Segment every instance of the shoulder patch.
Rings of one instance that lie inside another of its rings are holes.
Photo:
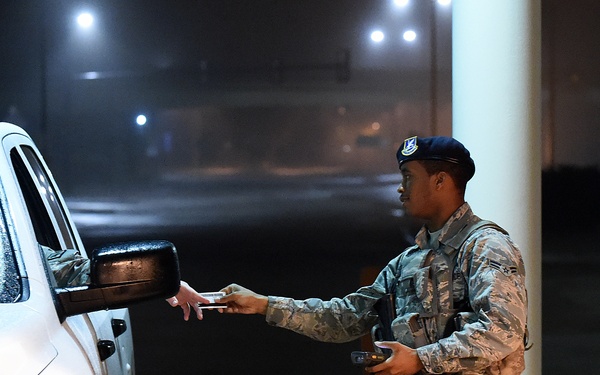
[[[517,267],[513,266],[507,266],[497,261],[491,260],[492,259],[487,259],[487,265],[491,268],[495,269],[503,274],[508,277],[509,276],[517,273]]]

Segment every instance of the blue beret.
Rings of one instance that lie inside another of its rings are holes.
[[[453,138],[440,136],[421,138],[415,136],[406,139],[397,152],[397,158],[400,168],[406,161],[419,160],[439,160],[457,164],[465,167],[469,175],[469,179],[475,174],[475,165],[473,160],[470,156],[470,152],[465,148],[463,144]]]

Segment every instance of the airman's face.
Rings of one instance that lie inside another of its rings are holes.
[[[422,164],[417,161],[410,161],[404,163],[401,168],[402,182],[398,189],[400,196],[400,200],[403,204],[404,208],[408,214],[414,217],[428,220],[434,216],[436,208],[435,203],[431,197],[435,190],[435,175],[430,176]]]

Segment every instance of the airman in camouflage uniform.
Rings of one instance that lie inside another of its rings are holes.
[[[318,299],[297,300],[283,297],[263,296],[234,284],[223,289],[228,295],[221,300],[229,305],[225,312],[236,313],[263,313],[269,324],[288,329],[320,341],[333,342],[348,342],[369,333],[379,324],[375,304],[388,292],[394,292],[396,317],[390,325],[396,342],[375,343],[380,347],[393,349],[393,355],[384,363],[366,369],[370,372],[404,374],[425,373],[438,374],[453,373],[467,375],[475,374],[514,375],[523,372],[527,313],[527,295],[525,287],[525,270],[520,252],[503,229],[474,215],[468,203],[464,202],[464,187],[474,173],[474,163],[465,147],[453,138],[439,137],[419,139],[415,137],[406,140],[397,155],[403,176],[403,184],[399,189],[405,209],[414,216],[429,219],[416,236],[414,245],[389,262],[372,285],[363,287],[344,297],[325,301]],[[456,190],[441,187],[449,176]],[[410,163],[414,161],[435,161],[430,165]],[[448,165],[459,167],[460,171],[448,172]],[[426,173],[419,168],[429,168]]]
[[[90,283],[90,268],[89,259],[82,257],[78,251],[73,249],[61,250],[54,250],[45,246],[41,246],[42,250],[54,277],[58,287],[69,287],[86,285]]]

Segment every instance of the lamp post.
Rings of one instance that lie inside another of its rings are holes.
[[[430,5],[431,9],[430,14],[430,131],[432,136],[437,135],[437,29],[436,0],[431,0]]]
[[[39,126],[40,138],[39,144],[41,151],[46,154],[47,159],[50,155],[49,150],[48,104],[48,49],[49,35],[48,14],[46,7],[42,5],[39,11],[39,30],[40,50],[39,54],[40,62],[40,122]],[[92,14],[88,12],[83,12],[76,17],[76,21],[78,26],[83,29],[89,29],[94,23],[94,18]]]
[[[431,135],[437,135],[438,131],[437,126],[438,119],[437,118],[438,96],[437,98],[438,82],[437,41],[437,6],[448,6],[451,4],[451,0],[430,0],[428,5],[430,30],[430,84],[429,88],[430,130]],[[408,0],[395,0],[394,2],[396,6],[403,7],[408,6]],[[415,37],[409,40],[405,34],[404,39],[411,42]]]
[[[47,148],[47,103],[48,99],[47,76],[48,75],[47,68],[47,19],[45,7],[42,5],[39,16],[40,44],[40,123],[39,127],[40,131],[40,140],[39,144],[42,152],[46,154]]]

